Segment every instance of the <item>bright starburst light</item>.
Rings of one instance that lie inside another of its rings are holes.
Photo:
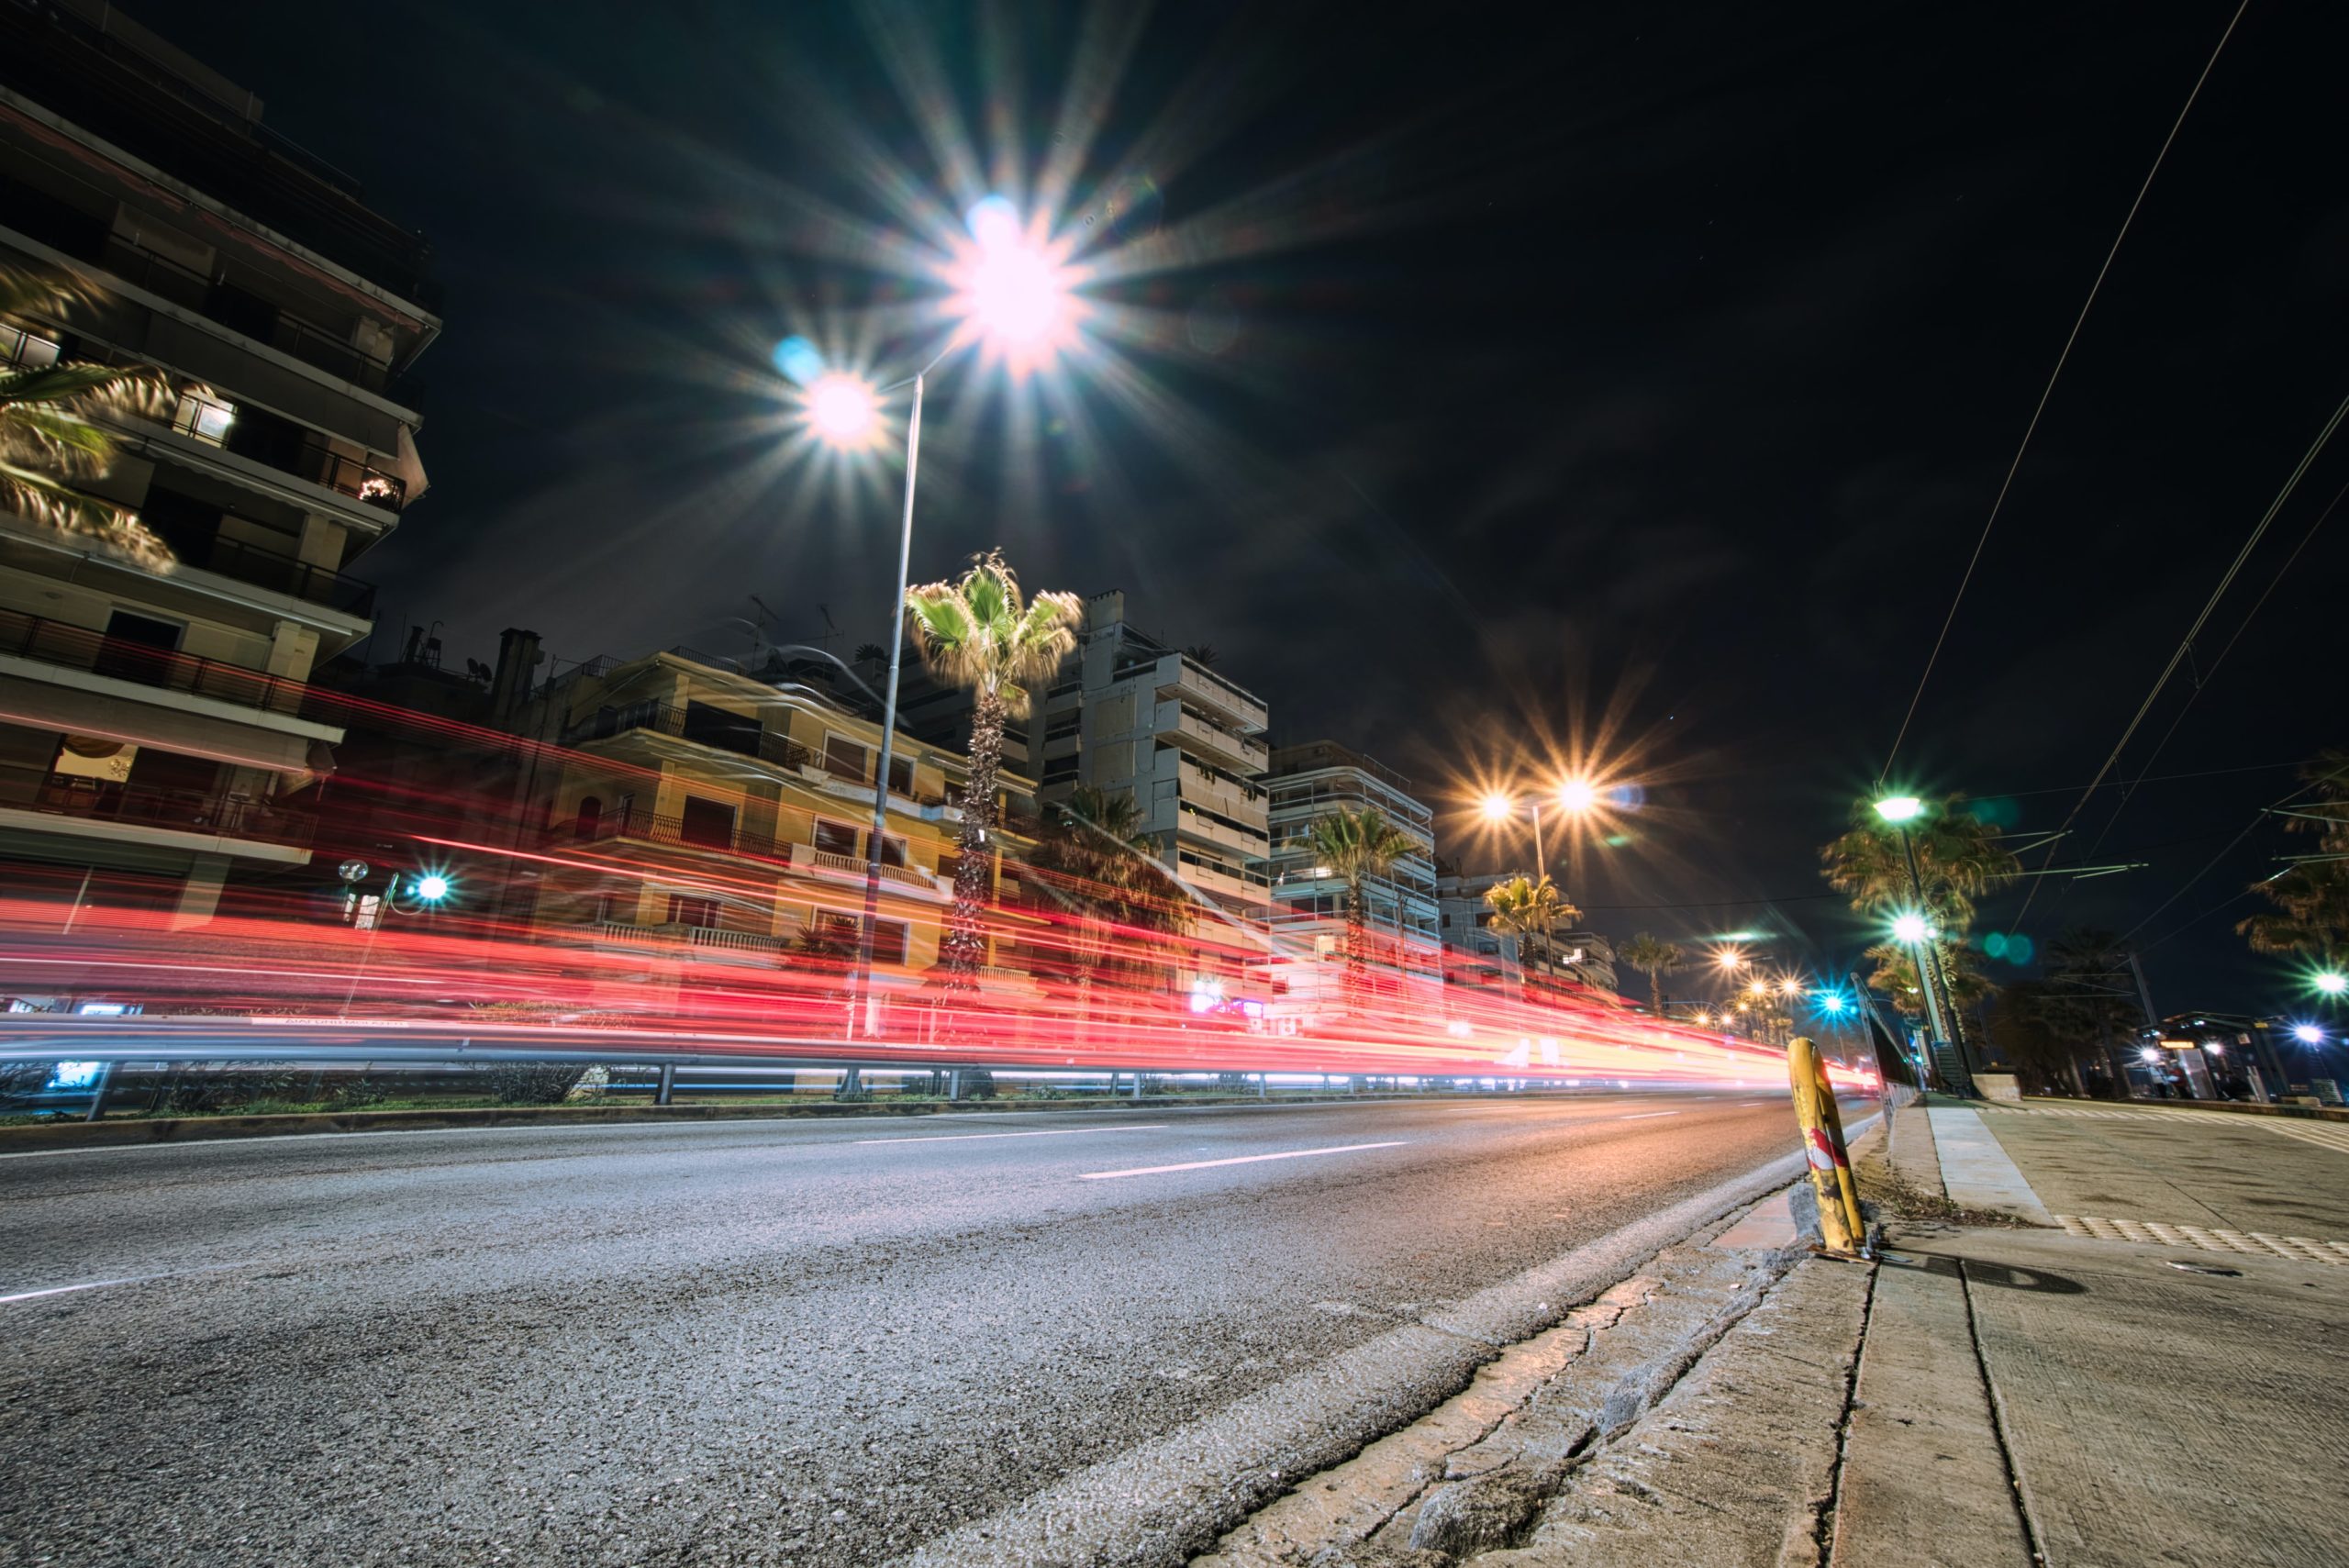
[[[834,447],[854,447],[869,443],[877,429],[879,410],[875,390],[861,378],[844,373],[828,372],[818,376],[806,391],[807,420],[818,437]]]

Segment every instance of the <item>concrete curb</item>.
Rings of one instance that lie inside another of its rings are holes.
[[[47,1123],[0,1129],[0,1153],[360,1132],[458,1130],[504,1127],[578,1127],[629,1123],[782,1120],[842,1118],[917,1118],[937,1115],[1008,1115],[1035,1113],[1163,1111],[1174,1108],[1394,1102],[1424,1103],[1470,1099],[1588,1097],[1586,1093],[1545,1094],[1536,1091],[1461,1093],[1255,1095],[1156,1096],[1041,1101],[814,1102],[806,1105],[523,1106],[434,1110],[297,1113],[249,1116],[190,1117]]]

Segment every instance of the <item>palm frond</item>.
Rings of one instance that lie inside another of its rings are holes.
[[[141,523],[136,514],[71,489],[50,475],[0,461],[0,506],[39,524],[92,541],[122,559],[159,573],[171,572],[178,562],[167,545]]]

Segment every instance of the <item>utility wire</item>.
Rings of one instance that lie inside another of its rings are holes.
[[[1880,792],[1916,714],[1937,661],[2027,450],[2110,269],[2183,124],[2250,2],[2242,0],[2213,50],[2160,149],[2098,273],[2038,401],[1975,547],[1876,785]]]
[[[2093,780],[2059,827],[2059,832],[2069,829],[2113,767],[2185,657],[2192,644],[2276,517],[2298,487],[2298,484],[2349,412],[2349,397],[2344,397],[2306,451],[2224,573]],[[2036,895],[2036,883],[2009,926],[2009,934],[2018,928]],[[2051,848],[2048,860],[2051,863],[2056,850]]]
[[[2139,777],[2123,787],[2121,800],[2087,853],[2092,858],[2132,800],[2139,785],[2146,782],[2152,767],[2178,729],[2194,703],[2277,589],[2349,491],[2349,484],[2344,484],[2320,513],[2242,620],[2219,654],[2207,668],[2199,671],[2190,694],[2146,760]]]

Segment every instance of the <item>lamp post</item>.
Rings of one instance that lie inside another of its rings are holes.
[[[1046,361],[1065,341],[1073,323],[1072,278],[1063,267],[1059,252],[1030,231],[1004,199],[991,196],[971,209],[972,242],[949,273],[958,289],[952,309],[963,325],[934,358],[909,378],[879,389],[847,373],[825,373],[807,383],[802,415],[816,439],[843,450],[873,445],[882,400],[892,392],[909,389],[899,549],[890,614],[891,627],[858,953],[856,999],[863,1004],[865,1036],[879,1032],[873,973],[895,728],[900,682],[921,422],[928,374],[956,350],[976,341],[990,344],[1018,371]],[[842,1086],[853,1093],[855,1069],[851,1068]]]
[[[1925,917],[1926,900],[1909,825],[1925,813],[1925,803],[1916,796],[1893,796],[1876,801],[1874,808],[1882,819],[1894,826],[1901,849],[1915,914],[1895,918],[1895,937],[1911,946],[1935,1043],[1950,1043],[1958,1052],[1959,1069],[1969,1080],[1959,1087],[1970,1092],[1970,1064],[1965,1060],[1963,1040],[1953,1031],[1954,1005],[1934,933]],[[1913,939],[1900,935],[1903,925],[1911,922],[1920,934]]]
[[[1553,799],[1559,809],[1569,816],[1581,816],[1595,807],[1598,795],[1598,787],[1587,780],[1572,777],[1557,784]],[[1504,791],[1486,794],[1478,804],[1484,820],[1497,826],[1513,819],[1519,807],[1516,796]],[[1528,800],[1535,853],[1537,878],[1546,878],[1545,841],[1541,820],[1542,795],[1534,793]]]

